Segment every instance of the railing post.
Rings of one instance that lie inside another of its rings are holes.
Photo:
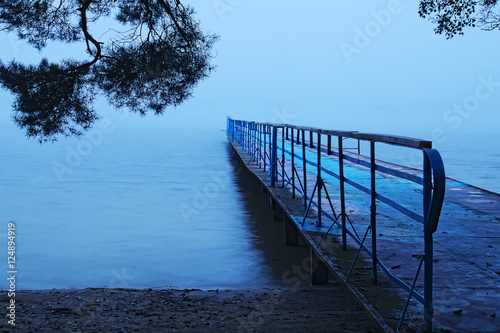
[[[241,144],[242,149],[245,145],[245,133],[243,128],[243,124],[244,123],[240,122],[238,124],[238,142],[241,143]]]
[[[235,128],[236,126],[235,139],[238,140],[241,144],[241,125],[239,121],[237,123],[236,121]]]
[[[272,125],[268,125],[268,148],[269,154],[268,152],[269,158],[269,172],[273,171],[272,170],[272,131],[273,127]]]
[[[232,141],[234,142],[235,139],[237,134],[237,122],[233,121],[232,122]]]
[[[239,140],[238,140],[241,144],[243,148],[244,146],[244,132],[243,123],[241,122],[240,121],[238,125],[239,129]]]
[[[332,139],[331,135],[328,135],[327,140],[327,155],[332,155]]]
[[[266,170],[266,135],[265,126],[263,123],[261,126],[262,137],[261,140],[261,156],[262,154],[263,166],[265,172]]]
[[[257,159],[256,152],[256,125],[253,121],[252,123],[251,125],[252,129],[252,132],[251,130],[252,136],[252,154],[253,158]]]
[[[249,123],[245,122],[244,133],[244,143],[243,147],[245,150],[246,152],[248,149],[248,124]]]
[[[321,191],[322,187],[321,168],[321,135],[318,131],[317,136],[317,186],[318,194],[317,198],[318,208],[318,220],[316,224],[317,228],[322,226],[322,212]]]
[[[254,123],[253,126],[253,147],[255,159],[256,164],[258,165],[258,144],[258,124]]]
[[[254,156],[254,152],[253,137],[253,124],[251,121],[249,124],[248,122],[248,126],[249,132],[248,130],[249,136],[249,141],[248,139],[249,145],[248,150],[250,154],[250,160],[251,162]]]
[[[425,251],[424,258],[425,264],[424,269],[425,273],[424,280],[424,310],[425,332],[432,332],[433,308],[432,302],[433,294],[433,234],[437,229],[439,218],[442,208],[445,193],[446,183],[446,177],[442,158],[435,149],[424,149],[424,162],[423,171],[424,183],[423,192],[424,198],[423,202],[424,232],[424,245]]]
[[[248,148],[247,148],[251,156],[252,154],[252,125],[251,123],[247,123],[247,142]]]
[[[254,123],[252,123],[252,154],[255,159],[256,163],[258,158],[257,153],[257,143],[256,126],[258,126]]]
[[[343,150],[343,138],[338,136],[338,141],[339,163],[339,171],[340,193],[341,206],[342,224],[342,248],[344,251],[348,249],[346,244],[347,240],[346,216],[345,193],[345,189],[344,168],[343,161],[344,157]]]
[[[242,139],[241,144],[242,142],[242,148],[245,149],[246,149],[246,125],[247,124],[243,123],[241,125],[241,131]]]
[[[282,167],[282,187],[285,187],[285,132],[285,128],[282,128],[282,159],[281,163]],[[288,128],[286,130],[288,133]],[[287,136],[288,138],[288,134],[287,132]]]
[[[433,291],[433,233],[427,231],[425,227],[429,217],[429,210],[431,202],[432,193],[431,166],[428,158],[424,151],[423,174],[423,178],[424,182],[423,187],[423,205],[424,227],[424,296],[424,312],[425,332],[431,333],[432,331],[433,307],[432,305]]]
[[[424,245],[425,249],[424,268],[424,310],[425,332],[432,333],[432,327],[433,313],[434,311],[432,303],[433,295],[433,238],[432,234],[424,235]]]
[[[371,183],[371,203],[370,207],[371,217],[371,222],[372,244],[372,273],[373,283],[376,284],[377,282],[377,246],[376,239],[377,235],[376,226],[376,198],[375,175],[376,177],[375,170],[376,169],[375,162],[375,142],[370,140],[370,161]]]
[[[294,160],[295,156],[294,149],[294,130],[295,129],[291,128],[291,161],[292,185],[292,198],[295,198],[295,190],[296,192],[295,185],[295,165]]]
[[[259,132],[258,134],[259,136],[259,168],[262,168],[262,124],[259,124],[257,128]]]
[[[267,151],[267,125],[264,124],[263,127],[264,145],[264,157],[263,155],[264,161],[264,172],[266,171],[266,167],[267,165],[266,161]]]
[[[302,130],[302,148],[303,168],[303,172],[304,182],[303,180],[304,192],[303,194],[304,198],[304,210],[308,209],[307,208],[307,179],[306,164],[307,166],[306,160],[306,156],[305,137],[305,130]]]
[[[277,128],[276,126],[272,126],[272,140],[271,161],[271,171],[270,186],[275,188],[277,169]]]
[[[313,132],[311,130],[310,132],[310,148],[314,148],[313,136]]]

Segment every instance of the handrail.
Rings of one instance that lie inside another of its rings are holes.
[[[431,201],[426,216],[426,222],[424,228],[424,232],[433,234],[436,231],[444,199],[446,180],[443,160],[437,150],[433,149],[423,149],[424,153],[432,171],[433,179],[433,192],[432,197],[427,199]]]
[[[227,136],[234,143],[238,142],[246,153],[255,154],[251,159],[264,165],[264,169],[269,165],[270,185],[274,188],[280,175],[283,189],[291,183],[294,198],[296,190],[303,196],[305,212],[304,221],[312,204],[318,208],[318,217],[317,226],[321,226],[321,216],[324,215],[342,228],[342,247],[346,250],[346,235],[351,236],[372,259],[372,274],[375,284],[377,280],[377,265],[394,282],[409,292],[409,298],[414,297],[424,304],[424,316],[426,331],[431,333],[433,312],[432,307],[433,244],[432,235],[437,229],[445,191],[445,180],[444,165],[438,151],[432,148],[432,142],[415,138],[350,131],[327,130],[318,128],[281,124],[250,122],[228,118],[227,123]],[[424,292],[423,296],[393,274],[377,256],[377,199],[379,204],[386,204],[414,220],[424,224],[425,261],[424,272]],[[423,186],[423,215],[411,211],[399,203],[377,192],[376,171],[386,173],[392,176],[404,179]],[[351,223],[346,210],[345,185],[352,186],[371,197],[370,208],[370,229],[372,236],[371,250],[346,228],[347,219]],[[423,178],[401,170],[391,169],[390,165],[381,165],[375,158],[375,144],[379,142],[421,150],[423,154]],[[322,172],[334,176],[339,182],[341,213],[333,217],[322,209],[321,191],[324,190],[333,209],[325,184],[322,178]],[[368,159],[352,153],[345,153],[342,142],[346,138],[350,138],[370,142],[370,154]],[[369,169],[371,183],[366,186],[346,177],[344,171],[347,162]],[[322,153],[335,156],[338,160],[338,172],[329,171],[322,163]],[[312,193],[308,193],[306,171],[317,174],[317,180]],[[291,180],[285,171],[285,155],[289,156],[292,165]],[[303,182],[295,168],[295,159],[302,160]],[[338,136],[338,145],[335,152],[331,150],[331,136]],[[329,136],[327,150],[321,144],[321,135]],[[314,154],[318,157],[316,162],[309,160],[308,154]],[[301,185],[300,190],[295,184],[296,177]],[[302,146],[302,149],[293,150],[294,146]],[[306,150],[306,141],[308,141],[309,150]],[[317,134],[316,144],[313,133]],[[291,145],[291,149],[287,149],[286,145]],[[289,178],[285,186],[285,177]],[[261,153],[261,146],[264,150],[264,154]],[[307,164],[314,167],[308,169]],[[313,201],[316,193],[317,201]],[[276,134],[281,130],[281,136]],[[277,169],[281,165],[281,172]],[[291,138],[288,137],[291,129]]]
[[[421,149],[426,148],[432,148],[432,143],[431,141],[402,136],[368,133],[364,133],[356,131],[329,130],[313,127],[309,127],[286,124],[262,123],[254,122],[250,122],[242,120],[232,120],[236,122],[243,122],[252,123],[276,127],[279,128],[288,128],[315,133],[340,137],[358,139],[366,141],[373,141],[386,143],[405,147]]]
[[[424,283],[424,318],[427,332],[432,332],[432,326],[433,310],[432,303],[433,285],[432,281],[433,275],[433,234],[437,229],[438,224],[444,198],[446,182],[444,164],[438,151],[434,149],[423,149],[424,155],[424,203],[423,207],[424,211],[424,238],[425,252],[424,256],[425,264],[424,268],[425,272]]]

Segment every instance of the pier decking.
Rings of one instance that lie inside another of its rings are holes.
[[[248,169],[262,185],[262,189],[269,194],[276,221],[283,222],[287,245],[306,245],[311,247],[313,285],[328,283],[329,276],[337,278],[384,331],[414,331],[420,328],[429,332],[441,329],[462,332],[500,332],[500,195],[493,193],[444,177],[439,155],[428,141],[399,137],[298,127],[290,125],[246,122],[228,119],[227,135],[234,149]],[[382,161],[375,158],[375,144],[391,144],[424,151],[423,170],[415,169]],[[371,154],[364,156],[358,149],[354,152],[343,147],[344,138],[369,141]],[[446,194],[441,208],[440,202],[446,186]],[[335,148],[331,138],[336,138],[338,143]]]

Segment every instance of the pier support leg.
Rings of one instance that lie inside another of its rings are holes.
[[[312,247],[311,250],[311,281],[312,285],[319,285],[328,284],[328,269],[324,263],[319,259],[317,254],[316,253]]]
[[[280,205],[276,203],[277,202],[273,199],[271,199],[272,201],[272,206],[274,218],[275,223],[276,222],[283,222],[284,219],[283,218],[284,213]]]
[[[286,245],[289,246],[298,246],[299,244],[299,232],[293,221],[287,216],[285,216],[284,223],[285,231],[285,235]]]

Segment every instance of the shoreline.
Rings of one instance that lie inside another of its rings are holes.
[[[153,332],[278,332],[282,331],[305,332],[377,332],[377,328],[364,311],[339,284],[334,283],[324,287],[312,287],[295,290],[280,288],[205,290],[197,289],[109,289],[103,288],[35,290],[16,291],[15,302],[16,306],[15,329],[21,332],[41,332],[58,330],[64,332],[139,332],[147,330]],[[0,325],[1,332],[12,328],[5,315]],[[5,291],[0,298],[0,302],[7,306],[9,299]]]

